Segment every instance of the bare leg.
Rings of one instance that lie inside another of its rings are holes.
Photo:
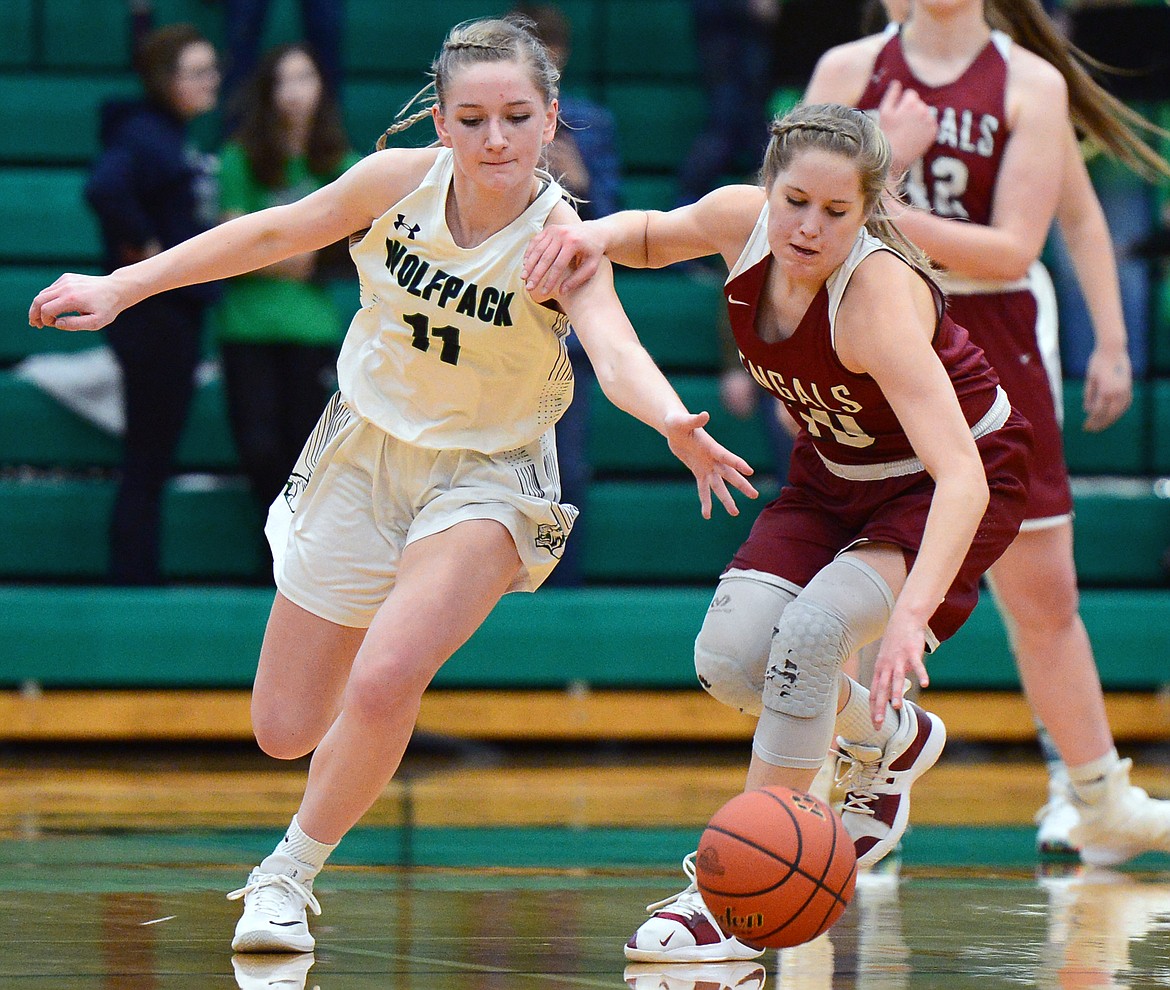
[[[1113,747],[1100,681],[1088,636],[1080,617],[1072,543],[1071,523],[1060,526],[1022,532],[989,572],[998,607],[1005,616],[1025,694],[1037,718],[1046,726],[1067,765],[1078,766],[1105,756]]]
[[[252,705],[253,728],[259,745],[269,755],[283,759],[294,759],[313,751],[336,718],[353,661],[365,634],[364,629],[341,626],[319,617],[294,604],[278,592],[274,601],[266,630],[253,690]]]
[[[305,794],[297,818],[306,833],[322,843],[337,843],[378,798],[398,767],[416,722],[422,694],[442,664],[472,635],[510,585],[521,563],[508,529],[493,521],[475,519],[409,545],[403,553],[397,583],[375,618],[357,654],[338,715],[314,753]]]

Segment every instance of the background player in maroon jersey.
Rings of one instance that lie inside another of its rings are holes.
[[[657,267],[718,253],[731,271],[724,289],[740,358],[758,383],[783,401],[800,426],[786,489],[764,510],[723,576],[695,644],[699,681],[721,702],[760,715],[746,786],[784,785],[807,790],[836,732],[850,763],[843,817],[864,869],[893,849],[908,822],[910,785],[938,759],[946,733],[939,718],[902,699],[904,673],[926,677],[922,656],[959,627],[977,602],[979,577],[1015,537],[1024,509],[1032,433],[1011,407],[981,352],[948,316],[919,252],[888,222],[881,203],[890,165],[889,145],[869,115],[836,105],[801,107],[773,125],[760,186],[727,186],[671,213],[624,212],[577,227],[548,229],[536,236],[526,258],[529,284],[539,291],[555,287],[574,264],[568,287],[590,278],[601,254],[629,267]],[[721,934],[693,885],[664,903],[627,943],[626,956],[637,961],[711,961],[754,957],[760,951]],[[881,637],[872,692],[839,673],[840,663],[856,648]]]
[[[1083,392],[1084,430],[1097,433],[1109,427],[1131,406],[1132,380],[1118,266],[1103,206],[1094,189],[1080,149],[1075,141],[1068,146],[1055,218],[1091,319],[1094,348],[1086,367]],[[1068,772],[1053,740],[1041,722],[1037,721],[1039,741],[1049,774],[1049,800],[1037,814],[1036,848],[1044,854],[1077,855],[1068,835],[1079,819],[1071,800]],[[1057,334],[1057,294],[1042,263],[1038,260],[1029,268],[1029,280],[1037,302],[1036,337],[1050,382],[1058,418],[1062,415],[1061,358]],[[883,10],[887,22],[885,42],[909,16],[912,0],[874,0],[874,16],[865,18],[867,31],[881,31]],[[998,9],[1003,0],[989,0],[987,13],[1011,32],[1013,26],[1026,38],[1038,34],[1025,12],[1013,11],[1002,17]],[[920,101],[915,90],[908,90],[903,107],[918,103],[930,116],[918,138],[911,138],[906,148],[924,151],[934,143],[937,131],[932,110]],[[873,644],[861,653],[860,663],[847,661],[844,669],[864,682],[868,680],[877,644]],[[833,787],[834,767],[832,759],[825,764],[814,788],[827,797]],[[895,107],[886,107],[880,117],[906,127]]]
[[[900,227],[949,273],[950,311],[987,353],[1013,402],[1032,421],[1038,440],[1027,517],[1018,539],[988,574],[1008,626],[1024,688],[1036,714],[1050,732],[1069,768],[1070,798],[1078,817],[1069,837],[1087,861],[1103,865],[1119,862],[1147,849],[1170,850],[1170,803],[1153,801],[1128,783],[1129,761],[1119,760],[1108,724],[1091,645],[1079,615],[1071,529],[1072,502],[1056,410],[1037,337],[1037,302],[1026,276],[1042,250],[1064,188],[1083,205],[1086,180],[1070,120],[1126,162],[1148,173],[1168,168],[1134,133],[1141,120],[1088,79],[1035,0],[1006,3],[978,0],[916,0],[900,33],[869,37],[825,53],[814,74],[806,97],[877,109],[902,161],[916,157],[905,188],[910,208],[894,207]],[[1088,373],[1091,426],[1107,426],[1128,404],[1129,365],[1122,328],[1099,339]],[[935,127],[923,144],[905,143],[908,117],[921,118],[919,99],[932,109]],[[1039,56],[992,29],[991,19],[1006,26]],[[1053,178],[1054,156],[1065,174]]]

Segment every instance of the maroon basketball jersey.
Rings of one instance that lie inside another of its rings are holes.
[[[869,81],[856,106],[862,110],[876,109],[888,87],[894,80],[915,91],[936,113],[938,128],[935,145],[909,171],[905,192],[911,204],[941,217],[966,219],[983,225],[989,224],[994,188],[1008,135],[1005,105],[1010,39],[1000,32],[994,32],[989,42],[960,77],[945,86],[929,86],[917,78],[906,61],[900,33],[893,34],[876,58]]]
[[[731,325],[743,365],[758,383],[781,399],[824,460],[841,465],[905,467],[917,457],[896,416],[877,383],[870,376],[849,371],[838,359],[833,342],[833,326],[840,299],[856,266],[873,251],[890,249],[863,229],[849,257],[818,292],[790,338],[776,342],[764,342],[755,331],[755,320],[772,255],[767,242],[767,203],[724,288],[729,308]],[[998,388],[998,380],[979,348],[970,341],[966,331],[945,314],[942,294],[930,281],[939,316],[932,344],[953,384],[968,423],[974,430],[995,407],[1001,420],[1010,411]],[[873,476],[885,476],[880,468]]]

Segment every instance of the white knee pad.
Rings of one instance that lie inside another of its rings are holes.
[[[881,636],[893,607],[893,596],[883,579],[871,567],[854,557],[844,555],[824,567],[783,613],[772,643],[763,692],[763,706],[752,749],[765,763],[813,770],[821,765],[831,741],[836,713],[837,675],[841,664],[852,651]]]
[[[784,609],[795,598],[799,588],[773,575],[758,571],[734,569],[727,572],[720,581],[695,643],[695,668],[700,683],[716,700],[750,715],[759,715],[765,674],[773,633]]]

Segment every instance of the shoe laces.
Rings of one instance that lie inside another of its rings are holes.
[[[252,873],[245,886],[227,894],[227,900],[237,900],[254,894],[258,895],[247,905],[261,913],[276,917],[280,916],[290,898],[301,902],[297,907],[306,906],[317,916],[322,915],[319,903],[309,888],[285,874]]]
[[[836,786],[845,790],[845,799],[841,814],[852,813],[872,816],[875,812],[870,803],[877,799],[876,789],[882,765],[883,750],[879,747],[858,743],[850,743],[839,737],[837,741],[839,749],[835,778]]]
[[[686,855],[682,862],[684,872],[691,881],[685,889],[662,900],[646,905],[646,912],[652,914],[665,907],[676,904],[681,913],[695,913],[702,910],[702,902],[697,890],[695,860],[698,851]]]

